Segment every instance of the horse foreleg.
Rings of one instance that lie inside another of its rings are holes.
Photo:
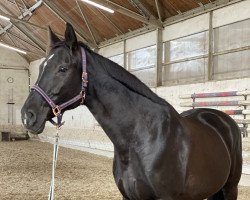
[[[237,186],[225,185],[223,189],[224,199],[227,200],[237,200],[238,192],[238,188]]]
[[[224,195],[222,189],[215,194],[207,199],[208,200],[224,200]]]

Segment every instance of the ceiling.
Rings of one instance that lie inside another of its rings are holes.
[[[8,17],[12,20],[8,21],[0,19],[0,41],[4,43],[17,47],[26,51],[27,55],[21,55],[29,62],[44,57],[46,51],[47,37],[47,29],[49,25],[59,37],[63,37],[65,26],[65,22],[71,23],[75,29],[79,40],[83,41],[93,48],[97,48],[107,43],[115,38],[121,38],[140,30],[162,28],[167,21],[174,20],[178,17],[183,17],[188,13],[189,15],[216,6],[218,1],[212,0],[91,0],[115,10],[113,14],[99,9],[83,2],[80,0],[0,0],[0,15]],[[226,4],[229,1],[221,1]]]

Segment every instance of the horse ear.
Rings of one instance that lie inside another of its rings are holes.
[[[49,43],[47,47],[47,51],[46,49],[47,55],[48,53],[55,43],[60,42],[61,41],[52,30],[50,26],[48,28],[48,37]]]
[[[74,50],[75,49],[77,48],[77,39],[73,26],[69,23],[66,24],[65,39],[66,43],[70,46],[70,48]]]
[[[48,32],[49,38],[49,46],[52,46],[56,43],[61,41],[52,30],[50,26],[49,26],[48,30],[49,28]]]

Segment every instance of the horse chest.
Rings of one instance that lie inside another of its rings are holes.
[[[120,191],[124,197],[130,200],[142,200],[171,199],[173,194],[179,191],[181,192],[185,189],[180,186],[183,186],[183,178],[184,174],[178,170],[176,170],[176,166],[180,163],[175,159],[170,159],[178,157],[178,152],[173,152],[173,156],[164,156],[164,159],[153,159],[158,157],[153,153],[149,160],[152,162],[147,162],[140,157],[141,156],[136,156],[135,152],[132,157],[131,154],[124,156],[119,155],[115,155],[113,170],[116,183]],[[174,190],[175,187],[177,187],[178,191]],[[166,155],[164,152],[162,155]],[[171,175],[175,173],[175,176]],[[166,150],[170,151],[169,149]]]
[[[114,175],[116,183],[119,189],[123,196],[130,200],[153,199],[154,193],[152,189],[149,185],[148,181],[147,181],[145,176],[140,168],[133,165],[122,166],[122,163],[121,163],[117,161],[114,164]]]
[[[152,190],[146,181],[141,178],[134,176],[129,176],[129,174],[124,173],[126,174],[117,179],[117,185],[119,189],[124,196],[125,197],[131,200],[151,199],[155,199],[153,197],[153,192]]]

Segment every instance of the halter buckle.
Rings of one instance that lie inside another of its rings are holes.
[[[53,109],[52,107],[52,111],[53,113],[56,117],[60,115],[61,114],[61,110],[59,106],[57,104]]]
[[[81,91],[81,95],[82,99],[81,100],[80,105],[83,105],[85,100],[85,93],[86,95],[85,91]]]
[[[82,82],[86,84],[88,83],[87,76],[89,75],[85,72],[82,72]]]

